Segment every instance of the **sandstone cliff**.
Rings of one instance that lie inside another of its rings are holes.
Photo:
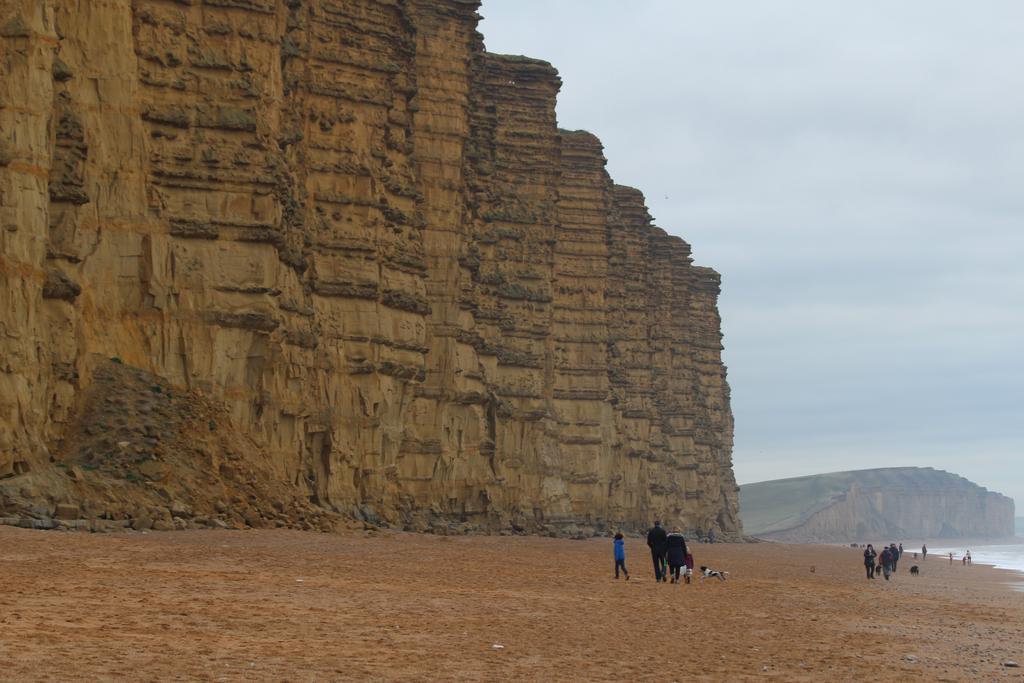
[[[741,487],[742,512],[746,531],[761,538],[794,542],[891,541],[897,539],[1006,538],[1014,536],[1014,501],[1010,498],[987,490],[959,476],[930,468],[887,468],[817,475],[749,484]]]
[[[251,526],[287,517],[267,497],[421,529],[442,520],[489,528],[640,527],[656,516],[727,535],[741,533],[731,461],[732,424],[717,312],[718,274],[691,264],[689,245],[653,226],[639,191],[612,184],[596,137],[556,128],[557,73],[547,62],[487,53],[476,30],[478,2],[469,0],[0,0],[0,387],[0,504],[19,509],[104,498],[108,518],[182,496],[213,514],[214,499],[245,500]],[[147,462],[180,462],[197,415],[219,410],[218,429],[231,439],[199,449],[189,478]],[[117,413],[149,382],[182,398],[148,406],[147,418],[128,422]],[[137,385],[125,395],[119,382],[98,382],[123,368]],[[243,470],[238,491],[220,490]]]

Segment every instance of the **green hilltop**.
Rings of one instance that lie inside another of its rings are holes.
[[[932,468],[898,467],[829,473],[747,484],[740,486],[740,509],[745,533],[768,539],[806,542],[854,540],[879,534],[891,534],[895,537],[991,537],[1012,535],[1014,526],[1012,499],[990,492],[960,476]],[[1017,517],[1016,523],[1019,534],[1023,519]]]

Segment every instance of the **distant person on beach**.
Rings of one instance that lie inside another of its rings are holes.
[[[622,532],[615,533],[613,544],[615,565],[615,579],[619,579],[619,570],[621,569],[625,576],[625,580],[629,581],[629,574],[625,564],[625,559],[624,538]]]
[[[966,562],[969,565],[973,564],[972,563],[972,558],[971,553],[968,549],[965,556]]]
[[[879,558],[880,563],[882,567],[885,580],[889,582],[891,571],[891,552],[889,547],[883,547],[883,550]]]
[[[653,526],[649,531],[647,537],[647,544],[651,550],[652,558],[657,582],[667,581],[667,578],[664,565],[665,559],[667,535],[665,531],[661,526],[659,521],[655,521]]]
[[[900,558],[900,553],[895,543],[891,543],[889,548],[890,552],[890,561],[892,573],[895,574],[897,569],[898,562]]]
[[[902,554],[903,556],[904,551],[902,543],[900,543],[898,548],[899,554],[899,559],[902,559]]]
[[[868,544],[863,554],[865,567],[868,580],[869,579],[873,579],[875,575],[875,567],[877,554],[872,545]]]
[[[922,561],[926,560],[927,556],[927,547],[925,543],[924,545],[923,543],[921,553],[922,551]]]
[[[666,553],[671,583],[679,583],[680,573],[681,568],[686,564],[687,547],[683,534],[678,526],[673,528],[672,533],[668,534],[666,538]]]
[[[952,566],[954,558],[954,554],[955,553],[951,552],[949,554],[949,562]]]

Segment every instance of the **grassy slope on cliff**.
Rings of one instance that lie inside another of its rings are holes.
[[[746,533],[754,534],[789,528],[798,524],[805,518],[809,510],[813,509],[847,490],[852,480],[851,473],[845,472],[810,476],[749,484],[741,486],[740,497],[741,515]]]
[[[944,490],[954,486],[975,486],[958,475],[930,468],[905,467],[839,472],[754,483],[741,486],[741,513],[745,531],[754,535],[792,528],[803,522],[813,513],[829,503],[832,498],[849,490],[854,482],[866,489],[880,487],[910,491]]]

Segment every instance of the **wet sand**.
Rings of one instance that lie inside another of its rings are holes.
[[[343,680],[743,680],[769,677],[791,680],[1022,679],[1024,670],[1004,667],[1008,659],[1024,664],[1024,595],[1009,586],[1016,575],[976,564],[970,568],[929,558],[920,577],[909,576],[909,552],[895,581],[864,579],[859,549],[765,544],[695,546],[696,563],[730,571],[729,579],[678,586],[654,583],[647,549],[640,540],[627,540],[627,560],[633,579],[614,581],[611,539],[580,541],[522,537],[445,537],[385,532],[326,534],[285,531],[193,531],[99,535],[0,528],[0,677],[4,680],[255,680],[318,681]]]

